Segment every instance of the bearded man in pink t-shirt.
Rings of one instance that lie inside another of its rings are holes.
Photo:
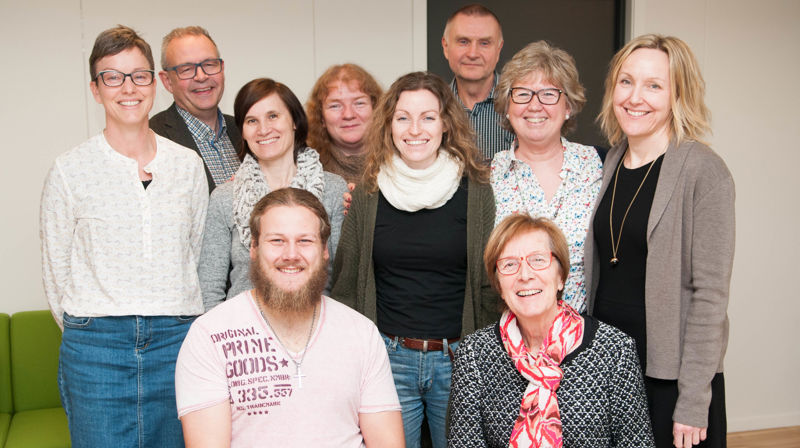
[[[218,306],[194,322],[181,348],[176,367],[176,399],[187,447],[323,446],[340,447],[403,447],[404,441],[401,414],[385,347],[374,324],[359,313],[321,294],[327,279],[329,221],[323,205],[309,192],[292,187],[271,192],[255,205],[250,221],[251,245],[250,253],[252,289]]]

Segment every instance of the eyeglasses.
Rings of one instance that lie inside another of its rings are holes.
[[[537,91],[522,87],[515,87],[510,89],[510,93],[509,94],[513,102],[517,104],[525,104],[530,103],[535,95],[541,104],[548,105],[554,105],[558,102],[563,91],[559,89],[551,88],[541,89]]]
[[[141,86],[148,86],[152,84],[154,80],[154,70],[140,70],[129,73],[125,73],[115,70],[105,70],[98,73],[95,78],[95,82],[99,78],[102,80],[103,84],[109,87],[117,87],[123,85],[126,77],[130,77],[134,85]]]
[[[200,67],[205,74],[211,76],[219,73],[223,70],[224,61],[220,58],[215,58],[213,59],[207,59],[198,63],[187,63],[165,68],[166,71],[174,71],[179,79],[191,79],[195,77],[197,72],[197,68]]]
[[[521,267],[523,259],[534,270],[540,271],[548,268],[551,264],[553,256],[551,252],[535,252],[523,257],[507,257],[497,260],[496,265],[499,273],[505,275],[513,275],[518,273]]]

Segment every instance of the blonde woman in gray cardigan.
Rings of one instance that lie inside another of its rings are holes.
[[[248,82],[238,93],[234,105],[235,124],[242,130],[242,147],[237,149],[242,162],[233,179],[215,189],[210,198],[198,271],[205,310],[209,310],[226,299],[252,288],[249,276],[250,250],[250,238],[249,219],[254,205],[270,191],[289,186],[307,190],[321,200],[329,216],[331,227],[328,249],[333,260],[345,211],[341,199],[347,190],[346,183],[340,176],[324,171],[316,151],[306,146],[308,122],[300,102],[287,86],[265,77]]]
[[[599,121],[613,147],[606,160],[600,196],[586,242],[587,278],[590,282],[588,312],[634,337],[643,371],[657,447],[725,447],[726,429],[723,365],[728,336],[727,306],[734,247],[734,183],[723,160],[699,140],[709,131],[709,112],[704,102],[705,85],[696,60],[688,46],[678,38],[646,34],[630,41],[612,60]]]

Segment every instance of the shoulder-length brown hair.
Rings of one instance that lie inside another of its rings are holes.
[[[613,95],[623,63],[637,49],[644,48],[660,50],[667,54],[669,61],[671,116],[670,121],[670,136],[679,144],[686,140],[702,141],[703,136],[710,133],[710,112],[705,103],[705,82],[694,54],[686,43],[677,37],[654,34],[647,34],[635,38],[629,42],[613,56],[605,83],[605,90],[601,111],[597,119],[610,144],[614,145],[622,139],[624,134],[613,111]]]
[[[285,85],[268,78],[257,78],[245,84],[238,92],[234,102],[234,116],[235,122],[239,129],[243,130],[244,119],[252,106],[273,93],[277,95],[288,109],[295,128],[294,133],[294,147],[293,156],[296,163],[298,154],[307,147],[306,140],[308,133],[308,122],[302,105],[293,92]],[[243,137],[241,148],[236,148],[239,159],[243,161],[246,153],[257,159],[248,146],[247,142]]]
[[[483,183],[488,183],[488,167],[482,162],[475,141],[475,134],[462,107],[455,98],[451,89],[438,75],[428,72],[412,72],[399,78],[382,97],[374,113],[367,135],[367,155],[363,180],[366,190],[370,192],[378,191],[377,176],[382,166],[388,164],[393,154],[398,152],[392,138],[391,125],[400,94],[406,91],[428,90],[439,100],[441,117],[444,131],[440,150],[446,151],[462,164],[464,172],[471,180]]]

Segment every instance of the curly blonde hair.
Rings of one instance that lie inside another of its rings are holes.
[[[611,145],[617,144],[624,136],[613,109],[613,95],[622,65],[634,51],[643,48],[660,50],[667,54],[669,61],[670,93],[671,115],[669,124],[671,137],[679,144],[686,140],[702,141],[703,137],[710,133],[710,112],[704,101],[705,91],[705,83],[698,63],[690,47],[683,41],[677,37],[654,34],[647,34],[635,38],[629,42],[613,56],[605,83],[605,90],[601,111],[597,120]]]
[[[393,142],[391,126],[400,93],[407,91],[428,90],[439,100],[444,132],[440,149],[446,151],[460,162],[469,179],[482,183],[488,183],[489,174],[487,165],[483,163],[476,143],[475,134],[462,107],[456,99],[451,89],[438,75],[428,72],[412,72],[397,79],[383,96],[373,114],[372,121],[367,132],[366,140],[368,149],[363,180],[364,186],[369,193],[378,191],[377,176],[382,166],[389,164],[393,154],[399,153]]]

